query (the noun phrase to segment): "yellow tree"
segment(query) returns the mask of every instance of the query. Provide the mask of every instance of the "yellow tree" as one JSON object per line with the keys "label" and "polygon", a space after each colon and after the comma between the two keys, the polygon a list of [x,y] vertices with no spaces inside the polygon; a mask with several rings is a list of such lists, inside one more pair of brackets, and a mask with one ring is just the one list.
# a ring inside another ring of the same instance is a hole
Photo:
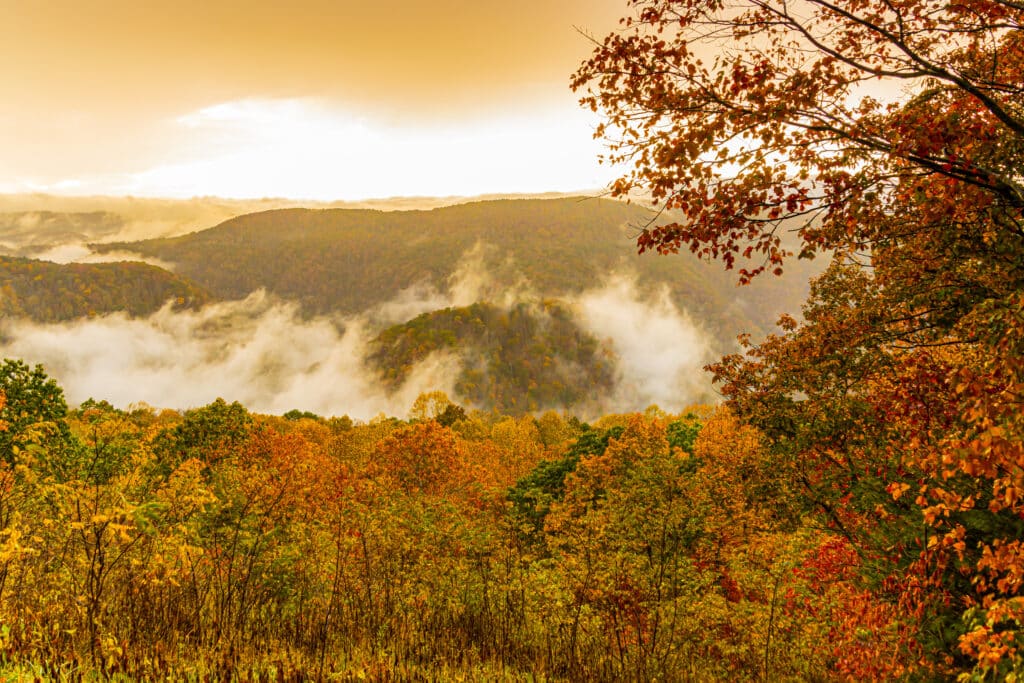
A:
{"label": "yellow tree", "polygon": [[711,575],[698,569],[691,554],[703,522],[701,510],[692,508],[686,494],[690,457],[670,448],[663,425],[634,415],[618,437],[610,439],[604,453],[581,458],[576,470],[566,477],[564,500],[553,503],[544,526],[559,579],[572,597],[567,611],[553,616],[566,636],[562,645],[575,676],[614,678],[662,678],[677,670],[702,647],[700,632],[708,626],[698,617],[705,605],[700,596],[710,588]]}

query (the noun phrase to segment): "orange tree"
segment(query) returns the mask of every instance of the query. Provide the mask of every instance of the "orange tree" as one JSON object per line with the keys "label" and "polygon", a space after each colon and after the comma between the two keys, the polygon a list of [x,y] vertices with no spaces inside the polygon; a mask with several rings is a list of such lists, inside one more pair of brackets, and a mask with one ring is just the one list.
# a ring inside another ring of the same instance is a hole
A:
{"label": "orange tree", "polygon": [[646,190],[668,212],[642,230],[637,245],[665,253],[687,248],[737,269],[743,283],[765,271],[779,273],[788,257],[832,253],[835,264],[816,282],[802,322],[784,318],[781,333],[714,366],[715,375],[737,413],[760,428],[771,444],[776,474],[801,493],[801,514],[814,513],[852,542],[875,589],[917,618],[934,666],[977,678],[1005,676],[1024,668],[1024,545],[1024,421],[1020,407],[1024,378],[1024,83],[1024,5],[1010,1],[854,0],[632,0],[632,15],[600,44],[572,78],[584,105],[604,114],[610,160],[631,167],[611,188],[614,195]]}

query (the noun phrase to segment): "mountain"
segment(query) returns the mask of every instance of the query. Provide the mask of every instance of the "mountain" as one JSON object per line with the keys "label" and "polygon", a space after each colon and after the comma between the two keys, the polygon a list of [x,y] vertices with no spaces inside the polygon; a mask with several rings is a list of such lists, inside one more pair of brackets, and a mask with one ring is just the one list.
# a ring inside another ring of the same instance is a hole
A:
{"label": "mountain", "polygon": [[154,312],[171,300],[177,308],[196,308],[212,300],[205,290],[170,272],[144,263],[126,262],[88,264],[60,264],[24,258],[0,256],[0,315],[7,317],[27,317],[39,322],[58,322],[84,317],[122,311],[134,316],[146,315]]}
{"label": "mountain", "polygon": [[108,211],[98,210],[87,212],[64,212],[44,211],[0,212],[0,253],[30,257],[35,257],[56,245],[94,241],[99,238],[116,235],[126,225],[121,215]]}
{"label": "mountain", "polygon": [[764,278],[749,287],[737,288],[735,275],[686,253],[673,257],[636,254],[635,237],[640,228],[655,218],[653,213],[637,205],[592,198],[483,200],[428,210],[390,211],[350,209],[282,209],[238,216],[209,229],[171,238],[89,245],[98,252],[127,251],[175,264],[175,271],[222,299],[238,299],[261,287],[282,298],[299,302],[307,314],[362,312],[399,297],[403,290],[418,287],[443,293],[472,260],[476,271],[487,274],[473,300],[496,300],[512,291],[527,291],[534,299],[568,297],[599,286],[613,273],[634,273],[641,290],[656,291],[664,286],[675,304],[686,309],[715,338],[728,345],[741,331],[759,335],[772,328],[779,312],[796,311],[805,294],[809,266],[796,262],[795,273],[783,278]]}
{"label": "mountain", "polygon": [[398,388],[414,367],[431,353],[448,350],[458,352],[461,368],[454,387],[459,399],[486,410],[521,412],[553,407],[571,407],[594,399],[611,390],[614,384],[614,356],[593,337],[578,327],[569,311],[556,302],[546,301],[536,305],[521,303],[507,309],[490,304],[476,303],[466,307],[448,308],[423,314],[405,323],[385,329],[372,342],[368,361],[389,388]]}
{"label": "mountain", "polygon": [[[55,322],[121,311],[144,317],[170,301],[179,308],[222,302],[174,329],[156,328],[152,333],[180,350],[180,378],[168,386],[188,385],[196,367],[210,368],[203,376],[228,376],[270,406],[284,387],[296,387],[337,364],[333,377],[374,394],[358,400],[386,405],[443,385],[463,405],[519,413],[555,408],[602,411],[704,399],[709,389],[701,367],[715,356],[735,350],[735,337],[742,332],[758,337],[772,330],[779,313],[799,311],[814,264],[795,261],[782,278],[764,276],[749,286],[737,287],[735,274],[685,253],[669,257],[636,253],[635,235],[658,216],[639,205],[599,199],[561,197],[487,200],[434,208],[381,210],[374,208],[280,208],[240,215],[198,232],[127,242],[121,236],[164,228],[158,213],[128,219],[113,210],[50,212],[41,208],[0,214],[0,251],[16,252],[0,258],[0,316]],[[91,353],[68,365],[64,349],[44,353],[35,342],[21,342],[36,362],[64,363],[90,381]],[[328,391],[290,407],[345,412],[361,409]],[[130,258],[150,262],[54,263],[20,257],[41,251],[57,261],[62,253],[93,260]],[[123,376],[150,362],[125,352]],[[256,308],[239,301],[258,289],[268,294]],[[104,347],[120,346],[119,332],[105,330]],[[24,328],[7,325],[8,340],[25,340]],[[229,343],[215,329],[236,334]],[[87,249],[81,238],[96,235]]]}

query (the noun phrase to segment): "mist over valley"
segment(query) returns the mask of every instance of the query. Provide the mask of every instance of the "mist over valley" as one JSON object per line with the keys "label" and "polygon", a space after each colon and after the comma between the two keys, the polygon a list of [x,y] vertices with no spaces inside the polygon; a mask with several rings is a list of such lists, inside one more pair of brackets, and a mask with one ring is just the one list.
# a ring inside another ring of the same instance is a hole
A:
{"label": "mist over valley", "polygon": [[281,207],[233,216],[209,227],[201,222],[231,209],[264,208],[269,203],[109,201],[55,207],[88,211],[53,211],[46,205],[0,214],[0,313],[0,353],[44,365],[75,405],[93,396],[123,407],[139,402],[180,409],[203,405],[218,397],[239,401],[254,411],[279,414],[295,410],[367,420],[378,414],[405,415],[418,394],[440,389],[468,408],[516,413],[566,409],[585,416],[642,409],[654,403],[669,411],[716,398],[702,365],[734,349],[737,334],[765,335],[781,312],[794,311],[805,294],[809,267],[739,288],[733,275],[687,254],[672,258],[636,254],[632,239],[654,215],[639,205],[583,197],[479,199],[440,207],[428,200],[409,210],[410,200],[378,203],[375,208]]}

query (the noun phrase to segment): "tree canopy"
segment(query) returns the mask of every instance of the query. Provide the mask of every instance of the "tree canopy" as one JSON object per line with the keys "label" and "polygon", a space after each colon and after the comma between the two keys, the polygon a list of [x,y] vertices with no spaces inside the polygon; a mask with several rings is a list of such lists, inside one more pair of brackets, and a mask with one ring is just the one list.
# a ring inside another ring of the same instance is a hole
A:
{"label": "tree canopy", "polygon": [[0,461],[12,466],[18,459],[18,452],[29,444],[40,443],[53,450],[60,451],[68,437],[68,431],[62,421],[67,413],[67,407],[62,390],[53,379],[49,378],[40,364],[32,368],[21,360],[4,359],[0,365],[0,394],[5,398],[0,404],[0,424],[4,425],[0,432]]}
{"label": "tree canopy", "polygon": [[804,256],[822,249],[864,249],[891,238],[893,226],[906,226],[908,209],[918,221],[975,221],[981,217],[1020,238],[1015,219],[1024,202],[1019,170],[1024,121],[1022,103],[1020,4],[993,0],[952,3],[926,1],[876,2],[813,0],[798,4],[774,0],[705,1],[633,0],[634,15],[624,20],[622,30],[607,37],[572,79],[573,88],[583,93],[582,103],[607,117],[597,133],[610,141],[610,161],[632,163],[632,170],[611,187],[616,196],[643,188],[684,219],[645,230],[639,241],[641,248],[672,252],[683,246],[724,260],[729,267],[745,256],[762,255],[765,262],[745,265],[740,274],[746,280],[768,267],[778,267],[789,254],[781,241],[780,227],[796,219]]}
{"label": "tree canopy", "polygon": [[993,0],[963,2],[812,0],[798,4],[772,0],[710,1],[637,0],[619,31],[603,40],[573,78],[584,104],[604,114],[611,161],[631,163],[631,170],[611,188],[617,196],[643,189],[680,219],[646,227],[638,247],[671,253],[685,247],[737,269],[742,283],[766,271],[780,272],[788,257],[831,253],[834,264],[815,282],[801,321],[785,316],[780,334],[712,366],[733,410],[767,437],[777,490],[794,492],[790,513],[815,516],[858,551],[861,580],[913,620],[935,671],[1001,679],[1024,668],[1024,524],[1024,423],[1020,411],[1024,377],[1024,224],[1024,108],[1024,5]]}

